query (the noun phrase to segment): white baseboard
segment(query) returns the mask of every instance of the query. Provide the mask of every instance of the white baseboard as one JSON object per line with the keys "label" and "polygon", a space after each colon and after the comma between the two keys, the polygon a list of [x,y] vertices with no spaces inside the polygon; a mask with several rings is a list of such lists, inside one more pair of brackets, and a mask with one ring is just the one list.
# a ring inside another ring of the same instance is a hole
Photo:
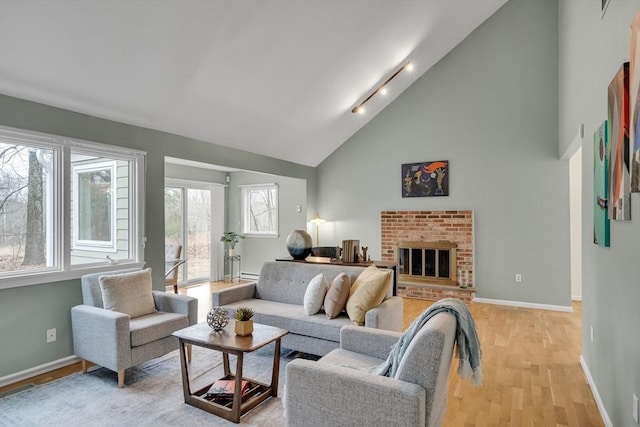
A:
{"label": "white baseboard", "polygon": [[4,376],[0,378],[0,387],[2,387],[20,381],[67,366],[82,360],[78,357],[74,355],[50,362],[25,370]]}
{"label": "white baseboard", "polygon": [[580,357],[580,363],[588,383],[590,387],[603,421],[606,427],[614,427],[609,417],[605,407],[599,394],[597,388],[588,368],[588,366],[582,355]]}
{"label": "white baseboard", "polygon": [[484,303],[498,305],[512,306],[524,308],[529,308],[546,310],[568,312],[572,312],[573,310],[571,306],[563,306],[543,304],[504,300],[483,298],[477,298],[477,297],[473,299],[473,302]]}
{"label": "white baseboard", "polygon": [[571,299],[573,300],[571,301],[582,301],[582,296],[580,295],[572,295]]}

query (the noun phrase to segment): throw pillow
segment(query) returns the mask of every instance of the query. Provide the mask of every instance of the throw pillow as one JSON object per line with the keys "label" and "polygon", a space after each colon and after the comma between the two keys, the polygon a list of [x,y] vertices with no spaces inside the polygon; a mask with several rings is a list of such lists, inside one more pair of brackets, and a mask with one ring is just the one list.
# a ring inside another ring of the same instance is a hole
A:
{"label": "throw pillow", "polygon": [[346,310],[352,322],[358,325],[364,325],[365,315],[367,311],[380,305],[384,299],[391,285],[391,270],[387,269],[379,269],[373,265],[366,268],[358,277],[351,288],[350,294],[346,306]]}
{"label": "throw pillow", "polygon": [[154,313],[156,310],[152,292],[152,288],[151,269],[144,270],[127,273],[100,276],[99,281],[102,294],[104,308],[110,310],[127,314],[132,318]]}
{"label": "throw pillow", "polygon": [[303,305],[305,313],[310,316],[318,313],[324,301],[329,285],[329,284],[323,273],[320,273],[312,279],[306,289],[303,300]]}
{"label": "throw pillow", "polygon": [[344,272],[339,274],[333,279],[324,299],[324,309],[327,317],[330,319],[336,318],[344,308],[349,295],[349,291],[351,286],[351,282],[349,276]]}

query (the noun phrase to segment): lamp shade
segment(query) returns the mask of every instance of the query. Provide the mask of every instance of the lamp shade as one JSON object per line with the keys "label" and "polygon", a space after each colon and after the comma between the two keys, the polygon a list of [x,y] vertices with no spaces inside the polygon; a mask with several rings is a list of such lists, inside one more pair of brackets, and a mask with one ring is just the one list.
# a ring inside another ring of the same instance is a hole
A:
{"label": "lamp shade", "polygon": [[312,223],[318,225],[316,224],[324,223],[327,221],[323,219],[322,219],[319,214],[320,213],[317,213],[315,218],[310,221]]}

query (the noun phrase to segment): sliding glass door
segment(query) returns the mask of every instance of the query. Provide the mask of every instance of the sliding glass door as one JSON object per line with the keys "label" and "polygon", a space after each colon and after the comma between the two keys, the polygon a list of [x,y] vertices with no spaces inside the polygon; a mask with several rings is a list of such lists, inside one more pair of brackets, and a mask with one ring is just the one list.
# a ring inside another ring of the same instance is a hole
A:
{"label": "sliding glass door", "polygon": [[186,232],[187,252],[187,281],[195,281],[205,278],[209,280],[211,276],[211,194],[210,190],[186,188],[187,214]]}
{"label": "sliding glass door", "polygon": [[[218,249],[217,239],[212,233],[212,229],[219,229],[218,223],[224,224],[224,218],[212,213],[213,199],[218,192],[209,184],[167,179],[165,187],[165,244],[182,245],[182,252],[180,258],[186,260],[178,273],[178,283],[192,283],[212,280],[219,275],[215,270],[218,264],[215,260],[214,252]],[[224,200],[215,202],[224,203]]]}

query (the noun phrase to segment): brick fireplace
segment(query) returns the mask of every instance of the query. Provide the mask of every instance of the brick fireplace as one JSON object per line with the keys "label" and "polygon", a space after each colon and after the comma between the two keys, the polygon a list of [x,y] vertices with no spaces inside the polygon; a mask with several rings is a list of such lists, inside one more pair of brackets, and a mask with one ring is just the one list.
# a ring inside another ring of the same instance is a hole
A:
{"label": "brick fireplace", "polygon": [[[444,210],[440,211],[381,211],[381,246],[382,260],[398,262],[398,296],[436,300],[448,297],[455,297],[467,302],[471,301],[475,292],[473,269],[473,210]],[[456,276],[459,270],[467,271],[466,282],[469,288],[463,289],[457,286],[461,278]],[[441,271],[446,271],[444,277]]]}

